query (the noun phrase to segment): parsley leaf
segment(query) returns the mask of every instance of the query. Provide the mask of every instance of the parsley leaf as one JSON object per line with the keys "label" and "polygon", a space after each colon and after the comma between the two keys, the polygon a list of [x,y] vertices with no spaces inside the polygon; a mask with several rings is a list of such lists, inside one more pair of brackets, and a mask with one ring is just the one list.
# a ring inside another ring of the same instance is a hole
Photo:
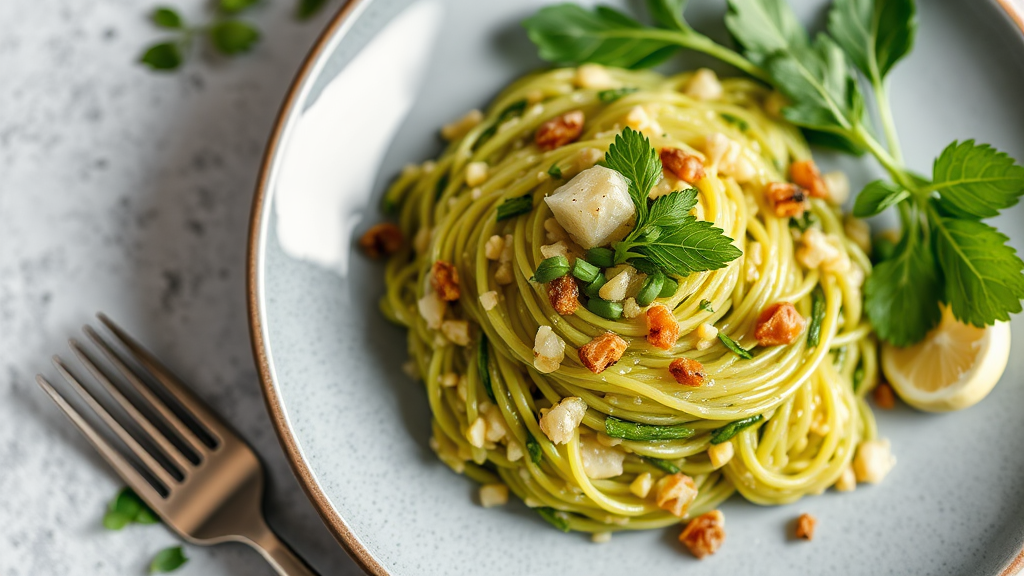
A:
{"label": "parsley leaf", "polygon": [[676,228],[684,225],[691,217],[689,213],[696,207],[698,191],[694,188],[690,188],[680,191],[676,191],[656,199],[650,207],[648,216],[645,222],[645,227]]}
{"label": "parsley leaf", "polygon": [[183,56],[177,43],[170,42],[156,44],[149,47],[140,58],[140,62],[150,67],[151,69],[164,71],[177,69],[183,63]]}
{"label": "parsley leaf", "polygon": [[216,23],[209,28],[208,33],[213,46],[221,53],[227,55],[233,55],[249,51],[260,38],[259,32],[246,22],[239,20],[225,20]]}
{"label": "parsley leaf", "polygon": [[692,30],[683,18],[683,12],[689,0],[647,0],[647,7],[655,21],[661,26],[665,28],[674,29],[682,31],[690,31]]}
{"label": "parsley leaf", "polygon": [[695,272],[720,269],[741,256],[742,252],[722,230],[713,226],[712,222],[697,220],[691,215],[687,221],[677,229],[639,246],[639,251],[667,274],[685,276]]}
{"label": "parsley leaf", "polygon": [[949,303],[955,317],[962,322],[981,327],[995,322],[1009,320],[1009,313],[1019,313],[1022,309],[1020,300],[1024,297],[1024,264],[1013,248],[1005,244],[1008,238],[994,228],[979,221],[938,216],[934,210],[929,212],[929,221],[934,231],[937,256],[946,279],[944,300]]}
{"label": "parsley leaf", "polygon": [[637,211],[638,224],[646,219],[648,211],[648,194],[661,177],[662,169],[660,158],[648,139],[642,133],[626,127],[615,139],[605,156],[605,163],[608,168],[615,170],[624,176],[629,181],[629,192]]}
{"label": "parsley leaf", "polygon": [[896,205],[910,197],[910,193],[901,187],[883,180],[876,180],[867,185],[856,198],[853,210],[853,215],[859,218],[866,218],[880,213],[888,208]]}
{"label": "parsley leaf", "polygon": [[125,486],[110,503],[103,519],[103,526],[110,530],[120,530],[131,523],[150,524],[159,522],[159,518],[155,514],[135,492]]}
{"label": "parsley leaf", "polygon": [[173,9],[168,7],[158,7],[153,12],[151,16],[151,20],[153,24],[161,28],[170,29],[180,29],[184,27],[183,21],[179,13]]}
{"label": "parsley leaf", "polygon": [[941,315],[939,304],[942,294],[942,277],[931,249],[916,232],[908,231],[904,239],[897,247],[894,255],[875,266],[865,285],[865,309],[875,330],[882,339],[897,346],[906,346],[921,340],[939,322]]}
{"label": "parsley leaf", "polygon": [[855,64],[874,84],[880,82],[897,62],[909,53],[912,48],[917,28],[915,0],[835,0],[828,18],[828,31]]}
{"label": "parsley leaf", "polygon": [[729,9],[725,19],[726,27],[743,47],[748,57],[756,62],[764,61],[769,55],[793,48],[802,48],[808,45],[807,34],[794,13],[785,0],[729,0]]}
{"label": "parsley leaf", "polygon": [[168,573],[176,570],[186,563],[189,559],[185,556],[181,546],[173,546],[160,551],[153,559],[149,567],[150,574],[159,573]]}
{"label": "parsley leaf", "polygon": [[767,67],[782,92],[794,102],[783,110],[783,115],[792,122],[804,127],[828,131],[849,130],[861,120],[863,109],[863,101],[855,82],[848,74],[845,56],[839,47],[825,35],[818,37],[813,46],[798,46],[787,52],[779,52],[768,58]]}
{"label": "parsley leaf", "polygon": [[974,140],[951,143],[934,162],[933,182],[928,188],[940,190],[938,204],[944,214],[960,218],[979,219],[996,216],[1000,210],[1015,205],[1024,191],[1024,167],[1016,164],[1013,158],[985,144],[976,144]]}

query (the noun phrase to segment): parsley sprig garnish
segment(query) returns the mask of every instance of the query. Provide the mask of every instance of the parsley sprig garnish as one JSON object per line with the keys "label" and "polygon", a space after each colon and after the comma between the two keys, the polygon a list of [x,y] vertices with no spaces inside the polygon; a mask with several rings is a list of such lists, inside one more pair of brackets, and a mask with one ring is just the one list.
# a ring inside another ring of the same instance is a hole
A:
{"label": "parsley sprig garnish", "polygon": [[[647,26],[613,9],[601,7],[590,10],[568,3],[544,8],[523,23],[543,59],[569,64],[588,62],[634,68],[652,67],[683,47],[709,54],[774,87],[790,99],[783,116],[804,129],[809,141],[856,154],[869,153],[884,167],[890,178],[870,183],[857,199],[854,215],[865,218],[895,206],[902,222],[902,237],[886,259],[877,264],[865,286],[865,310],[880,338],[900,346],[919,342],[940,320],[940,303],[948,304],[957,320],[978,326],[990,325],[1020,311],[1024,292],[1024,264],[1001,232],[981,221],[1015,204],[1024,192],[1024,168],[1006,154],[972,140],[951,143],[935,161],[930,180],[911,171],[904,163],[888,96],[887,75],[912,49],[917,27],[915,0],[835,0],[829,14],[827,31],[812,39],[784,0],[730,0],[725,24],[743,53],[718,44],[689,27],[682,14],[688,0],[647,0],[655,26]],[[645,228],[647,220],[639,220],[636,231],[620,245],[639,241],[644,244],[616,249],[617,257],[635,257],[659,266],[668,263],[657,258],[660,227]],[[865,80],[878,113],[884,145],[875,137],[858,74]],[[674,214],[691,203],[685,191],[676,193]]]}
{"label": "parsley sprig garnish", "polygon": [[656,151],[644,135],[627,127],[617,136],[605,156],[605,165],[623,175],[629,183],[628,190],[636,210],[636,226],[624,240],[612,244],[615,264],[629,262],[641,270],[659,270],[667,275],[684,276],[694,272],[720,269],[743,254],[726,234],[710,222],[699,220],[690,213],[697,204],[697,189],[690,188],[659,197],[652,202],[648,199],[651,190],[662,176],[663,167]]}

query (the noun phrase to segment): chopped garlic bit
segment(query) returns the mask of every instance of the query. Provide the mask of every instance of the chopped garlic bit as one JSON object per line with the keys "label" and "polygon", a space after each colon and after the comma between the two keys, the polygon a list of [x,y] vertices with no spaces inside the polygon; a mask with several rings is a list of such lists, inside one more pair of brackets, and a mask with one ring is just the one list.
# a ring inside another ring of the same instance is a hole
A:
{"label": "chopped garlic bit", "polygon": [[703,323],[697,327],[696,331],[697,341],[694,347],[698,350],[705,350],[711,347],[718,339],[718,329],[710,323]]}
{"label": "chopped garlic bit", "polygon": [[623,303],[623,317],[630,319],[635,318],[645,313],[645,308],[638,305],[634,297],[628,297]]}
{"label": "chopped garlic bit", "polygon": [[603,479],[616,477],[623,473],[623,463],[626,453],[620,449],[603,445],[594,435],[588,434],[581,437],[580,446],[580,453],[585,474],[592,479]]}
{"label": "chopped garlic bit", "polygon": [[483,448],[486,440],[486,423],[482,416],[478,416],[470,425],[466,431],[466,440],[474,447],[479,448]]}
{"label": "chopped garlic bit", "polygon": [[498,293],[494,290],[485,292],[479,296],[479,300],[484,310],[487,311],[493,310],[498,304]]}
{"label": "chopped garlic bit", "polygon": [[630,492],[640,498],[646,498],[649,494],[654,482],[650,472],[644,472],[636,477],[629,486]]}
{"label": "chopped garlic bit", "polygon": [[445,125],[441,130],[442,137],[449,142],[461,138],[482,121],[484,116],[480,110],[474,109],[466,113],[463,117],[456,121]]}
{"label": "chopped garlic bit", "polygon": [[547,245],[542,245],[540,248],[540,252],[545,259],[554,257],[559,255],[569,259],[569,253],[568,248],[564,241],[558,241],[553,244]]}
{"label": "chopped garlic bit", "polygon": [[509,461],[514,462],[519,461],[524,456],[522,445],[513,440],[509,440],[506,449],[506,456]]}
{"label": "chopped garlic bit", "polygon": [[484,248],[485,257],[490,260],[497,260],[500,258],[505,245],[504,237],[497,235],[492,235],[486,242]]}
{"label": "chopped garlic bit", "polygon": [[822,176],[827,193],[826,201],[835,206],[841,206],[846,202],[850,195],[850,184],[847,175],[841,171],[831,171]]}
{"label": "chopped garlic bit", "polygon": [[466,347],[469,343],[469,323],[464,320],[444,320],[441,325],[441,332],[448,340],[457,345]]}
{"label": "chopped garlic bit", "polygon": [[533,349],[534,355],[534,366],[540,373],[550,373],[555,371],[560,367],[560,363],[564,358],[565,342],[556,334],[555,334],[550,326],[544,325],[539,327],[535,337],[535,345]]}
{"label": "chopped garlic bit", "polygon": [[580,173],[545,199],[556,220],[575,242],[585,249],[603,245],[621,239],[629,233],[635,214],[635,208],[628,191],[628,182],[620,173],[602,166],[594,166]]}
{"label": "chopped garlic bit", "polygon": [[447,304],[437,293],[431,290],[418,300],[417,304],[420,315],[427,323],[428,328],[435,330],[440,329],[442,325],[442,321],[446,310]]}
{"label": "chopped garlic bit", "polygon": [[507,285],[512,283],[513,279],[513,269],[510,262],[502,262],[499,266],[494,275],[495,281],[500,285]]}
{"label": "chopped garlic bit", "polygon": [[687,83],[684,92],[686,95],[698,100],[709,101],[721,99],[724,91],[722,85],[714,71],[707,68],[700,68],[691,77]]}
{"label": "chopped garlic bit", "polygon": [[802,245],[796,252],[797,259],[808,269],[820,268],[824,271],[840,274],[848,271],[850,267],[850,260],[838,236],[824,233],[819,229],[811,227],[804,232],[801,238]]}
{"label": "chopped garlic bit", "polygon": [[471,187],[476,187],[487,181],[489,168],[486,162],[470,162],[465,169],[465,180],[467,185]]}
{"label": "chopped garlic bit", "polygon": [[648,132],[661,135],[662,131],[661,127],[656,121],[652,119],[647,110],[643,106],[637,105],[630,109],[624,119],[625,125],[637,131],[644,132]]}
{"label": "chopped garlic bit", "polygon": [[486,425],[485,439],[489,442],[497,442],[506,437],[508,430],[503,416],[500,410],[497,406],[486,401],[482,401],[478,407],[485,421]]}
{"label": "chopped garlic bit", "polygon": [[859,446],[853,462],[853,468],[858,482],[865,482],[875,484],[880,483],[896,464],[896,459],[891,453],[891,446],[889,440],[885,438],[862,442]]}
{"label": "chopped garlic bit", "polygon": [[612,77],[605,67],[599,64],[588,63],[584,64],[577,68],[574,83],[581,88],[601,90],[609,89],[617,87],[618,83]]}
{"label": "chopped garlic bit", "polygon": [[602,299],[610,301],[621,301],[625,299],[632,279],[631,269],[624,269],[605,283],[599,290],[599,295]]}
{"label": "chopped garlic bit", "polygon": [[715,469],[719,469],[729,462],[734,457],[734,447],[731,441],[711,445],[708,450],[708,454],[712,464]]}
{"label": "chopped garlic bit", "polygon": [[566,444],[573,438],[573,434],[582,421],[587,409],[587,405],[580,397],[566,397],[561,400],[558,405],[547,411],[538,422],[543,433],[555,444]]}
{"label": "chopped garlic bit", "polygon": [[503,484],[484,484],[479,491],[480,502],[483,507],[488,508],[504,505],[508,502],[509,491],[507,486]]}

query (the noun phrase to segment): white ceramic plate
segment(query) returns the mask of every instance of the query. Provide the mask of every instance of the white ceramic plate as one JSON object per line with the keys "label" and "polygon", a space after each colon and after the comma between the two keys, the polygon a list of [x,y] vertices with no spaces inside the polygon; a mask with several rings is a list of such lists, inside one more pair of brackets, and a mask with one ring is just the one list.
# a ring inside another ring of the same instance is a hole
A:
{"label": "white ceramic plate", "polygon": [[[436,460],[428,447],[429,411],[421,385],[402,374],[406,334],[382,320],[375,307],[382,288],[381,269],[352,251],[352,239],[378,218],[377,197],[404,163],[422,161],[438,153],[437,126],[483,105],[510,80],[541,65],[518,23],[544,3],[538,0],[353,0],[338,15],[301,70],[271,139],[252,215],[249,298],[253,340],[268,405],[290,460],[327,524],[364,568],[373,574],[411,575],[688,573],[693,574],[1014,574],[1024,538],[1024,422],[1020,409],[1024,404],[1024,338],[1017,338],[1004,380],[986,400],[968,411],[938,416],[902,410],[879,414],[880,432],[891,438],[900,462],[884,484],[843,495],[831,492],[783,507],[762,508],[736,498],[725,503],[728,539],[718,555],[700,562],[680,551],[672,530],[616,535],[609,544],[593,545],[583,534],[560,534],[520,503],[486,511],[474,503],[474,485]],[[893,74],[894,109],[911,167],[927,172],[932,158],[950,141],[974,136],[1024,160],[1024,42],[1007,6],[992,0],[921,0],[921,30],[915,51]],[[687,15],[696,27],[721,37],[724,0],[695,0]],[[819,518],[813,543],[787,541],[786,523],[805,510]],[[1019,250],[1024,239],[1020,209],[1012,210],[998,223]],[[860,185],[874,174],[872,162],[824,157],[846,169]],[[826,3],[820,0],[790,0],[809,22],[821,22]],[[708,62],[690,55],[668,65],[677,70]],[[1019,317],[1013,329],[1024,335]]]}

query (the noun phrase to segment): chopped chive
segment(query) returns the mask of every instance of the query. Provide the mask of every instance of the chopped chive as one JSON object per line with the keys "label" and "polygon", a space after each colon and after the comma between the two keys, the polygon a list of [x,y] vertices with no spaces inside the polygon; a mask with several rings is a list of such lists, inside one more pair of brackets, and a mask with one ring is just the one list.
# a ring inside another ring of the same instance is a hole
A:
{"label": "chopped chive", "polygon": [[477,357],[477,366],[481,382],[487,395],[493,403],[495,400],[489,369],[489,358],[488,343],[486,335],[482,334],[478,342]]}
{"label": "chopped chive", "polygon": [[611,302],[598,298],[590,298],[587,304],[587,309],[597,315],[609,320],[616,320],[622,318],[623,306],[620,302]]}
{"label": "chopped chive", "polygon": [[749,350],[743,348],[735,341],[726,335],[724,331],[719,331],[718,336],[720,340],[725,346],[743,359],[751,359],[754,357]]}
{"label": "chopped chive", "polygon": [[557,255],[543,260],[538,266],[533,277],[529,280],[539,283],[547,283],[566,275],[569,271],[569,266],[567,258],[562,255]]}
{"label": "chopped chive", "polygon": [[614,417],[608,416],[605,420],[605,433],[611,437],[638,441],[684,439],[692,437],[695,432],[692,428],[682,425],[650,425],[624,421]]}
{"label": "chopped chive", "polygon": [[571,528],[565,513],[550,507],[542,507],[537,509],[537,511],[541,516],[545,520],[556,528],[564,532],[570,532]]}
{"label": "chopped chive", "polygon": [[678,282],[673,278],[666,276],[662,289],[658,296],[660,298],[669,298],[675,295],[678,289]]}
{"label": "chopped chive", "polygon": [[820,286],[817,286],[812,294],[812,306],[811,321],[808,331],[807,342],[809,347],[817,347],[820,341],[822,323],[825,316],[826,310],[824,294]]}
{"label": "chopped chive", "polygon": [[728,113],[721,114],[723,119],[727,122],[734,125],[741,131],[745,131],[749,129],[749,123],[743,119]]}
{"label": "chopped chive", "polygon": [[613,266],[615,254],[611,249],[600,247],[595,247],[586,251],[586,259],[591,263],[601,268],[607,268]]}
{"label": "chopped chive", "polygon": [[584,287],[584,294],[592,299],[599,299],[599,290],[607,281],[603,274],[599,273],[594,280]]}
{"label": "chopped chive", "polygon": [[529,431],[527,431],[526,443],[526,447],[532,462],[536,465],[540,465],[543,459],[543,454],[542,449],[539,443]]}
{"label": "chopped chive", "polygon": [[500,221],[512,218],[532,211],[533,205],[533,199],[531,194],[527,194],[522,196],[508,199],[497,208],[497,220]]}
{"label": "chopped chive", "polygon": [[730,423],[714,432],[710,440],[711,444],[721,444],[731,439],[741,431],[763,420],[763,415],[759,414],[758,415],[735,421]]}
{"label": "chopped chive", "polygon": [[634,87],[625,87],[621,88],[603,90],[598,92],[598,99],[602,102],[608,103],[613,102],[627,95],[638,91],[638,88]]}
{"label": "chopped chive", "polygon": [[557,179],[562,179],[562,171],[557,164],[553,164],[547,172],[552,178]]}
{"label": "chopped chive", "polygon": [[642,458],[655,467],[670,474],[680,473],[681,469],[675,464],[668,460],[650,457],[644,457]]}
{"label": "chopped chive", "polygon": [[572,269],[572,275],[581,281],[589,283],[594,281],[601,273],[600,269],[581,258],[577,258]]}
{"label": "chopped chive", "polygon": [[648,306],[659,296],[663,288],[666,277],[663,273],[659,272],[648,276],[644,281],[638,293],[635,298],[637,304],[641,306]]}
{"label": "chopped chive", "polygon": [[702,299],[698,304],[699,309],[709,313],[714,313],[714,310],[710,301],[706,299]]}

